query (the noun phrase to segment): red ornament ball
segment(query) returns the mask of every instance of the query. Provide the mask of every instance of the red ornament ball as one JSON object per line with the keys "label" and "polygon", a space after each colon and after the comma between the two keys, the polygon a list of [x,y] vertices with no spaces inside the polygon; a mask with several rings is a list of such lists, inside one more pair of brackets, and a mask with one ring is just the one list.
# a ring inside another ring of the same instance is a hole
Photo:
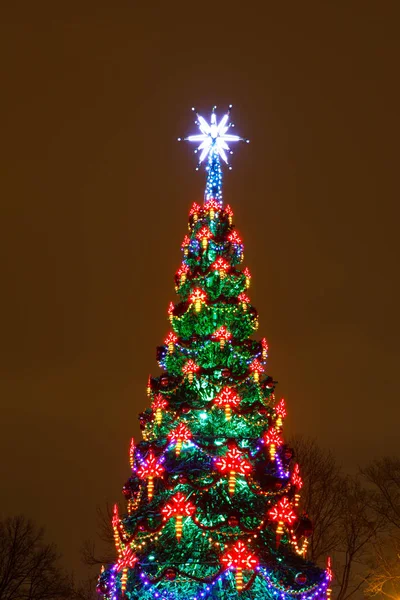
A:
{"label": "red ornament ball", "polygon": [[307,581],[307,575],[304,573],[299,572],[295,577],[295,582],[300,585],[305,585]]}
{"label": "red ornament ball", "polygon": [[166,376],[162,376],[160,380],[161,386],[165,387],[168,386],[169,382],[169,378]]}
{"label": "red ornament ball", "polygon": [[175,579],[176,577],[176,570],[173,568],[167,568],[165,572],[165,577],[169,580],[171,581]]}
{"label": "red ornament ball", "polygon": [[290,460],[292,458],[293,454],[293,450],[290,448],[285,448],[284,455],[285,460]]}
{"label": "red ornament ball", "polygon": [[181,408],[181,412],[184,414],[186,414],[191,410],[189,405],[185,403],[186,404],[182,404]]}
{"label": "red ornament ball", "polygon": [[238,516],[234,514],[233,514],[228,517],[228,525],[231,527],[236,527],[238,526],[240,521],[239,520]]}
{"label": "red ornament ball", "polygon": [[223,378],[226,378],[230,376],[231,374],[231,372],[229,368],[224,368],[221,370],[221,374]]}
{"label": "red ornament ball", "polygon": [[189,481],[188,480],[187,476],[186,476],[182,474],[180,475],[179,476],[179,483],[184,484],[185,484]]}

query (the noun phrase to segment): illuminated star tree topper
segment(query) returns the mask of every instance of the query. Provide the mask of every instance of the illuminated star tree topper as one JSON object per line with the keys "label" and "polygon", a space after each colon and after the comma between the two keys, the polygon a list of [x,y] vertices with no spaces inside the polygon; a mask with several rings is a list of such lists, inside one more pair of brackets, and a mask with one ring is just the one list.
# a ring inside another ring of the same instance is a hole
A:
{"label": "illuminated star tree topper", "polygon": [[[200,134],[191,135],[183,139],[186,141],[198,143],[195,153],[200,152],[200,154],[197,170],[203,161],[208,157],[206,171],[208,172],[205,193],[205,202],[213,199],[222,204],[222,172],[220,158],[228,165],[228,157],[227,152],[233,154],[228,144],[233,142],[244,141],[249,142],[249,140],[227,132],[234,126],[230,121],[230,114],[232,105],[230,105],[228,111],[218,123],[215,111],[216,107],[213,107],[209,124],[195,109],[191,109],[196,113],[197,119],[196,123],[200,130]],[[178,138],[180,142],[182,138]]]}

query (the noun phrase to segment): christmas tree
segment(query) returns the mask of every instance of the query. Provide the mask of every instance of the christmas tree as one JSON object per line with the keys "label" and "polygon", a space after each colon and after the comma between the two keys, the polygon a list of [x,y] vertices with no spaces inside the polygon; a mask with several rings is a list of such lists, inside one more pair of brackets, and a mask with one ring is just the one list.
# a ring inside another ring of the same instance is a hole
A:
{"label": "christmas tree", "polygon": [[120,515],[116,506],[112,522],[118,560],[101,573],[98,588],[107,600],[116,600],[126,596],[133,600],[179,600],[226,599],[297,598],[304,600],[328,598],[330,594],[331,569],[322,570],[307,560],[307,543],[313,529],[308,518],[300,512],[299,505],[302,482],[298,465],[294,463],[293,452],[284,442],[282,427],[286,411],[284,400],[277,401],[274,394],[275,381],[264,372],[268,350],[266,340],[256,341],[251,338],[258,326],[258,315],[248,296],[251,277],[249,270],[241,267],[243,259],[243,243],[233,223],[233,213],[229,205],[223,205],[221,159],[226,162],[229,144],[243,139],[230,133],[229,112],[218,123],[213,109],[210,125],[198,114],[199,134],[185,139],[199,143],[200,163],[206,159],[207,181],[203,206],[194,203],[189,214],[189,231],[182,243],[183,260],[175,276],[175,288],[179,299],[168,308],[171,330],[157,349],[157,359],[163,373],[158,377],[149,377],[147,391],[152,406],[139,416],[144,441],[130,447],[131,475],[123,490],[127,503],[127,514]]}

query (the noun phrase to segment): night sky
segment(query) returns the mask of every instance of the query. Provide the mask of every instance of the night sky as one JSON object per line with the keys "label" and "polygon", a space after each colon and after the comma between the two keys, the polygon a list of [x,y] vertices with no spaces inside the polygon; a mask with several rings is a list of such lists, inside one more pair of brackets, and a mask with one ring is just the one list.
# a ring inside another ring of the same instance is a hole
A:
{"label": "night sky", "polygon": [[122,499],[120,491],[128,475],[128,448],[131,435],[140,437],[136,415],[149,404],[145,391],[148,373],[158,374],[154,351],[169,330],[166,310],[174,295],[173,276],[181,261],[180,244],[186,232],[189,205],[202,200],[206,174],[197,172],[191,147],[176,143],[177,136],[194,132],[192,105],[207,114],[214,103],[221,112],[232,102],[237,132],[251,139],[251,144],[235,148],[233,171],[225,174],[225,199],[235,210],[235,222],[245,244],[245,261],[252,273],[251,299],[260,313],[260,337],[266,336],[270,345],[269,372],[280,382],[276,396],[284,395],[290,408],[286,431],[314,436],[350,470],[378,456],[399,453],[399,247],[399,2],[227,2],[208,3],[83,0],[64,2],[23,0],[3,3],[0,23],[1,113],[1,359],[0,512],[4,515],[23,512],[47,527],[49,538],[57,542],[69,568],[79,567],[79,545],[95,532],[96,506]]}

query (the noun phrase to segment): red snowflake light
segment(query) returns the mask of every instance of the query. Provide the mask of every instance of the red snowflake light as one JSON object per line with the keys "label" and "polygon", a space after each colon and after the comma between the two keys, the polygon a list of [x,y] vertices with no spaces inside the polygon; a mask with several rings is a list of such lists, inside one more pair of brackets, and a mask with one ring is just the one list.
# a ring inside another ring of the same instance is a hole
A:
{"label": "red snowflake light", "polygon": [[195,288],[189,298],[190,302],[194,303],[196,312],[200,312],[201,308],[201,304],[206,301],[207,297],[207,295],[205,291],[200,288]]}
{"label": "red snowflake light", "polygon": [[280,539],[284,531],[283,526],[285,524],[292,525],[297,517],[296,513],[293,510],[289,500],[285,495],[269,512],[270,518],[274,521],[278,521],[278,524],[276,532],[276,543],[278,548],[280,541]]}
{"label": "red snowflake light", "polygon": [[201,240],[202,245],[203,249],[206,249],[207,247],[208,242],[213,236],[212,232],[210,230],[207,226],[203,226],[198,232],[196,235],[197,239]]}
{"label": "red snowflake light", "polygon": [[225,386],[215,398],[214,401],[215,404],[220,407],[224,407],[226,419],[229,420],[231,417],[231,409],[239,405],[240,403],[241,399],[231,387]]}
{"label": "red snowflake light", "polygon": [[168,350],[170,354],[172,353],[174,349],[174,345],[178,339],[178,337],[172,332],[170,332],[167,336],[164,341],[164,344],[168,346]]}
{"label": "red snowflake light", "polygon": [[254,359],[252,363],[250,364],[249,368],[253,375],[255,381],[258,382],[260,374],[264,372],[264,368],[260,362],[259,363],[258,359]]}
{"label": "red snowflake light", "polygon": [[175,529],[176,527],[176,536],[179,542],[182,536],[182,517],[186,516],[187,517],[192,516],[196,510],[196,506],[189,501],[188,500],[185,495],[179,492],[171,498],[171,502],[166,503],[160,512],[163,514],[164,520],[168,520],[172,517],[176,517]]}
{"label": "red snowflake light", "polygon": [[199,371],[200,367],[191,359],[190,360],[186,362],[182,369],[183,374],[188,376],[188,379],[189,383],[193,383],[194,373],[198,371]]}
{"label": "red snowflake light", "polygon": [[138,561],[138,557],[134,553],[130,546],[126,546],[123,551],[116,564],[116,569],[118,573],[123,569],[129,568],[133,568]]}
{"label": "red snowflake light", "polygon": [[233,212],[230,206],[231,205],[226,205],[224,210],[225,214],[229,216],[233,216]]}
{"label": "red snowflake light", "polygon": [[298,489],[300,490],[303,485],[303,481],[300,475],[300,469],[298,464],[296,463],[294,467],[291,480],[293,485]]}
{"label": "red snowflake light", "polygon": [[295,496],[294,497],[295,503],[295,507],[299,507],[300,498],[300,494],[299,492],[303,485],[303,480],[300,475],[300,471],[299,466],[297,463],[294,466],[294,467],[292,475],[291,480],[292,485],[296,488]]}
{"label": "red snowflake light", "polygon": [[194,202],[189,212],[189,214],[190,216],[198,214],[200,212],[201,208],[196,202]]}
{"label": "red snowflake light", "polygon": [[275,461],[276,451],[276,447],[283,445],[283,440],[276,429],[272,426],[264,435],[264,443],[269,446],[271,459]]}
{"label": "red snowflake light", "polygon": [[173,317],[173,312],[175,307],[173,302],[170,302],[168,309],[168,313],[170,322],[172,323]]}
{"label": "red snowflake light", "polygon": [[228,240],[232,243],[238,245],[242,245],[243,243],[240,237],[236,231],[232,231],[228,236]]}
{"label": "red snowflake light", "polygon": [[234,568],[236,571],[236,583],[237,591],[241,591],[243,588],[243,576],[242,571],[243,569],[250,570],[254,570],[258,564],[258,560],[248,549],[242,541],[239,540],[221,556],[221,564],[228,569]]}
{"label": "red snowflake light", "polygon": [[182,263],[180,267],[177,272],[177,275],[180,276],[180,275],[188,273],[189,269],[189,267],[186,263]]}
{"label": "red snowflake light", "polygon": [[204,203],[204,210],[210,213],[210,218],[214,220],[215,212],[216,212],[222,209],[219,203],[214,199],[211,199]]}
{"label": "red snowflake light", "polygon": [[285,400],[282,398],[279,403],[275,406],[275,412],[277,416],[276,422],[276,426],[279,428],[282,427],[283,422],[283,418],[286,417],[287,412],[286,409],[285,404]]}
{"label": "red snowflake light", "polygon": [[181,245],[181,248],[183,248],[189,245],[190,243],[190,239],[188,235],[185,235]]}
{"label": "red snowflake light", "polygon": [[152,450],[150,450],[146,458],[142,461],[140,466],[137,471],[137,475],[142,479],[148,479],[148,496],[149,500],[153,497],[154,485],[153,479],[156,477],[161,477],[163,474],[165,469],[157,460],[154,455]]}
{"label": "red snowflake light", "polygon": [[168,403],[166,399],[160,394],[157,394],[154,398],[153,402],[152,403],[152,408],[155,413],[155,418],[157,426],[161,425],[162,419],[162,410],[168,407]]}
{"label": "red snowflake light", "polygon": [[186,234],[181,245],[181,249],[184,251],[184,255],[187,256],[188,254],[188,248],[190,243],[190,239]]}
{"label": "red snowflake light", "polygon": [[232,335],[227,329],[225,326],[221,326],[217,331],[212,334],[211,338],[220,342],[220,346],[222,350],[226,342],[230,339],[231,339]]}
{"label": "red snowflake light", "polygon": [[252,471],[252,465],[247,460],[243,458],[243,454],[239,451],[237,447],[233,447],[223,456],[218,458],[215,462],[217,469],[222,473],[229,473],[228,487],[230,496],[235,492],[236,474],[246,475]]}
{"label": "red snowflake light", "polygon": [[188,441],[192,438],[192,434],[190,430],[185,423],[181,422],[176,428],[169,433],[168,438],[170,441],[176,443],[176,454],[179,456],[182,445],[182,443]]}
{"label": "red snowflake light", "polygon": [[242,303],[242,307],[244,311],[247,311],[247,306],[249,302],[250,304],[250,298],[243,292],[241,292],[238,296],[238,300]]}
{"label": "red snowflake light", "polygon": [[217,271],[219,271],[221,278],[224,278],[227,272],[230,268],[230,265],[224,258],[220,257],[212,264],[212,268]]}
{"label": "red snowflake light", "polygon": [[185,282],[187,278],[187,274],[190,270],[187,264],[183,263],[182,263],[179,269],[177,270],[176,275],[176,279],[178,279],[181,285]]}
{"label": "red snowflake light", "polygon": [[262,348],[262,356],[264,360],[267,358],[268,352],[268,348],[269,350],[268,344],[266,338],[262,338],[261,342]]}

